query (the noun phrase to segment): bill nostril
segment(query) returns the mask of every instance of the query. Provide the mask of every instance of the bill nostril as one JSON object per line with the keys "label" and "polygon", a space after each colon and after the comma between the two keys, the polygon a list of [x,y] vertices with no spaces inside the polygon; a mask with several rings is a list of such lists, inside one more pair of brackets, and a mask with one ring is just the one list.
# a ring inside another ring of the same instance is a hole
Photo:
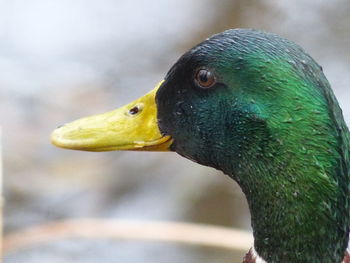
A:
{"label": "bill nostril", "polygon": [[129,114],[133,115],[137,115],[135,114],[139,113],[140,110],[138,106],[136,106],[134,107],[129,110]]}
{"label": "bill nostril", "polygon": [[131,115],[136,115],[140,113],[143,109],[144,105],[143,103],[139,103],[137,104],[130,109],[129,108],[128,114]]}

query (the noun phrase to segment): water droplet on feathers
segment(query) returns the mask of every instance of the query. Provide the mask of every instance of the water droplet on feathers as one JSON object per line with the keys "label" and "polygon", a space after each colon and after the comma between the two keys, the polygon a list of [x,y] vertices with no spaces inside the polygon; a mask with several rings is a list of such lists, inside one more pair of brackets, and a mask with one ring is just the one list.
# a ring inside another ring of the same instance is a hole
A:
{"label": "water droplet on feathers", "polygon": [[288,118],[287,118],[281,121],[284,123],[293,123],[293,119],[290,117]]}
{"label": "water droplet on feathers", "polygon": [[263,241],[265,245],[266,243],[266,246],[269,242],[269,238],[264,238]]}

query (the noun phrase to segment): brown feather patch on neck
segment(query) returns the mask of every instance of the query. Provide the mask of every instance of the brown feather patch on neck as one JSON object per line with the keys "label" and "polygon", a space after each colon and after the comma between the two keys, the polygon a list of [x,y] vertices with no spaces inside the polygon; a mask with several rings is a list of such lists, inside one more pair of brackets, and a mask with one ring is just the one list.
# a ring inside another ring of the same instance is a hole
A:
{"label": "brown feather patch on neck", "polygon": [[255,257],[252,252],[252,249],[250,249],[244,257],[243,259],[243,263],[255,263],[256,261],[255,262]]}
{"label": "brown feather patch on neck", "polygon": [[346,251],[345,254],[344,258],[342,262],[343,263],[350,263],[350,255],[348,251]]}
{"label": "brown feather patch on neck", "polygon": [[[266,261],[261,258],[257,253],[254,248],[251,248],[245,256],[243,260],[243,263],[266,263]],[[348,263],[347,261],[346,263]]]}

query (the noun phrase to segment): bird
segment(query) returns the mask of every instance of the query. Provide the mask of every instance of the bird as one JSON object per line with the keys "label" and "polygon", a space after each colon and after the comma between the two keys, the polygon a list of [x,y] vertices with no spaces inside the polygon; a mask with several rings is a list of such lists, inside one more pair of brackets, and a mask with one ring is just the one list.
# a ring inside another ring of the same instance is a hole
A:
{"label": "bird", "polygon": [[142,97],[120,108],[106,113],[83,118],[64,125],[54,130],[51,136],[52,143],[62,148],[91,151],[131,150],[150,151],[172,151],[199,164],[216,168],[237,182],[245,195],[249,206],[254,239],[254,244],[243,259],[244,263],[262,262],[273,263],[286,262],[290,263],[305,262],[330,263],[350,262],[350,257],[347,251],[350,217],[350,136],[340,107],[321,66],[297,44],[275,34],[253,29],[230,29],[210,37],[184,53],[170,69],[161,82],[151,91]]}

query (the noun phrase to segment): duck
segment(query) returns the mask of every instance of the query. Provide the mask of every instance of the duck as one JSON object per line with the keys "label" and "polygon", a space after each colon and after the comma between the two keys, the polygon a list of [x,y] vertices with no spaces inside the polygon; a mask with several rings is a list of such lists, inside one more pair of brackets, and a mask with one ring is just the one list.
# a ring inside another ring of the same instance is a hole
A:
{"label": "duck", "polygon": [[231,29],[214,35],[195,46],[181,56],[155,88],[144,96],[116,110],[83,118],[64,125],[53,131],[51,138],[53,144],[61,148],[89,151],[131,150],[136,151],[171,151],[200,164],[218,169],[238,183],[247,200],[251,215],[254,243],[252,247],[243,259],[244,263],[262,262],[273,263],[285,262],[292,263],[306,262],[329,263],[350,262],[347,246],[349,241],[350,209],[350,136],[340,107],[321,66],[297,44],[275,34],[252,29]]}

